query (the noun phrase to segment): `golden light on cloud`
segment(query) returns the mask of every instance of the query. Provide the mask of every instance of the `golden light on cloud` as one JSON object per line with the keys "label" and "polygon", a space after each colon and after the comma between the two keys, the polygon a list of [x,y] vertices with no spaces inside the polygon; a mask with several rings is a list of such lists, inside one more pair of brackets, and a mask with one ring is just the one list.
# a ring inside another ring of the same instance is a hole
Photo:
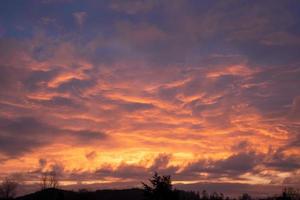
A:
{"label": "golden light on cloud", "polygon": [[[191,186],[195,184],[241,184],[282,186],[299,184],[300,164],[300,116],[300,96],[299,45],[296,33],[298,21],[291,10],[277,2],[270,7],[263,3],[261,7],[238,4],[239,12],[232,11],[231,18],[226,11],[235,7],[233,2],[204,4],[200,2],[195,3],[177,2],[168,6],[162,2],[144,7],[139,4],[105,3],[101,6],[85,2],[87,10],[77,10],[77,0],[63,13],[58,9],[48,10],[48,6],[58,7],[59,3],[55,1],[35,3],[37,8],[30,18],[23,10],[34,3],[30,1],[17,14],[13,7],[7,7],[8,12],[1,12],[5,6],[0,10],[0,178],[18,174],[28,184],[34,185],[42,172],[53,170],[60,174],[63,186],[84,185],[134,186],[149,177],[153,171],[172,175],[175,184]],[[276,29],[285,29],[277,33],[272,22],[276,22]],[[67,5],[71,2],[59,2]],[[279,20],[277,13],[282,13]],[[274,41],[281,37],[281,42]]]}

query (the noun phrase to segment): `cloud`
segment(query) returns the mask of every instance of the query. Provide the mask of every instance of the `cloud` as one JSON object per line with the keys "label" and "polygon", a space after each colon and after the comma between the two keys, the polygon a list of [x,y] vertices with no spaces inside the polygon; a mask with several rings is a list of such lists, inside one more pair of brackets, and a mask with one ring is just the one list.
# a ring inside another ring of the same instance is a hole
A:
{"label": "cloud", "polygon": [[[3,31],[0,40],[0,149],[1,171],[8,173],[16,171],[24,172],[36,164],[37,171],[63,162],[62,175],[66,180],[91,181],[112,181],[107,185],[137,184],[142,179],[148,178],[153,170],[173,175],[175,180],[187,183],[201,180],[211,182],[219,181],[220,187],[227,188],[227,182],[240,182],[252,184],[294,182],[290,179],[299,167],[299,88],[300,83],[298,30],[299,22],[298,3],[292,1],[276,2],[250,2],[246,4],[235,1],[218,2],[210,1],[175,1],[171,3],[152,1],[117,1],[100,4],[95,1],[80,3],[76,1],[69,2],[53,1],[46,3],[34,3],[30,1],[20,9],[11,9],[10,4],[3,5],[0,9]],[[251,186],[242,186],[252,191]]]}
{"label": "cloud", "polygon": [[295,97],[293,101],[291,110],[288,116],[288,118],[292,120],[297,122],[298,120],[299,122],[300,116],[300,96],[296,96],[298,97]]}
{"label": "cloud", "polygon": [[263,157],[262,155],[258,155],[253,152],[246,153],[242,152],[243,153],[234,154],[225,159],[215,160],[217,161],[209,160],[199,160],[195,162],[190,163],[183,171],[182,174],[188,174],[192,173],[196,176],[200,173],[208,173],[208,176],[217,177],[223,177],[221,176],[230,177],[235,177],[239,176],[248,172],[252,172],[256,166],[260,163]]}
{"label": "cloud", "polygon": [[261,156],[254,154],[256,153],[251,152],[249,153],[242,153],[235,155],[230,156],[230,157],[225,160],[217,161],[215,164],[215,169],[219,170],[222,172],[244,173],[252,170],[259,162],[261,158]]}
{"label": "cloud", "polygon": [[153,162],[152,166],[151,167],[152,171],[156,171],[161,168],[166,168],[168,165],[170,161],[171,155],[163,154],[161,154],[157,156]]}
{"label": "cloud", "polygon": [[38,160],[40,161],[39,162],[40,168],[44,168],[46,166],[47,162],[47,160],[42,158]]}
{"label": "cloud", "polygon": [[244,140],[242,141],[241,141],[233,146],[232,149],[234,151],[239,151],[237,152],[242,151],[247,151],[248,149],[251,145],[248,141]]}
{"label": "cloud", "polygon": [[92,160],[96,158],[97,156],[97,152],[96,151],[92,151],[86,154],[86,158],[89,160]]}
{"label": "cloud", "polygon": [[133,15],[135,14],[148,12],[158,3],[155,1],[139,1],[133,0],[135,1],[113,1],[115,2],[111,3],[110,8],[115,11],[122,12],[127,13],[125,14]]}
{"label": "cloud", "polygon": [[87,13],[83,11],[79,11],[81,12],[75,12],[74,11],[73,16],[76,22],[79,26],[80,27],[82,27],[87,17]]}
{"label": "cloud", "polygon": [[25,153],[31,152],[31,151],[50,144],[58,141],[56,140],[61,140],[61,142],[67,138],[73,143],[82,144],[80,145],[89,144],[96,142],[101,141],[106,138],[105,134],[97,131],[83,130],[78,130],[62,129],[38,120],[34,118],[30,117],[22,117],[24,118],[11,119],[1,118],[0,122],[1,126],[1,135],[0,133],[1,141],[1,152],[9,156],[20,156]]}
{"label": "cloud", "polygon": [[27,152],[35,148],[37,148],[43,145],[45,143],[41,141],[36,141],[32,139],[26,139],[28,138],[22,139],[21,139],[9,136],[2,136],[1,134],[1,152],[7,155],[12,156],[17,156],[25,152]]}
{"label": "cloud", "polygon": [[299,183],[299,171],[298,173],[296,172],[294,173],[290,176],[285,178],[283,182],[284,185],[292,186],[297,185],[299,185],[300,181]]}
{"label": "cloud", "polygon": [[28,76],[24,82],[24,86],[29,89],[33,91],[36,90],[40,89],[41,87],[45,87],[48,81],[49,81],[55,77],[59,72],[57,69],[53,69],[48,71],[38,70],[34,71]]}
{"label": "cloud", "polygon": [[288,156],[284,155],[283,153],[277,152],[272,155],[272,158],[264,162],[267,168],[271,168],[280,171],[291,171],[298,170],[300,166],[300,157],[296,155]]}
{"label": "cloud", "polygon": [[138,24],[127,21],[122,21],[117,23],[116,24],[116,29],[118,33],[117,37],[118,37],[123,44],[123,45],[127,45],[128,47],[132,47],[132,50],[136,49],[137,50],[148,51],[153,45],[163,41],[167,36],[163,31],[153,24],[142,23]]}
{"label": "cloud", "polygon": [[[178,171],[179,167],[169,164],[169,159],[170,155],[162,154],[160,154],[152,159],[149,167],[144,166],[141,164],[133,164],[121,163],[115,167],[107,165],[108,166],[102,166],[98,168],[95,172],[95,176],[99,179],[108,179],[113,178],[126,181],[137,181],[145,180],[152,175],[155,171],[159,173],[167,175],[168,174],[176,174],[176,171]],[[88,175],[89,173],[85,174]]]}
{"label": "cloud", "polygon": [[2,153],[13,156],[16,156],[25,152],[27,152],[37,147],[44,146],[47,142],[44,138],[38,136],[43,136],[44,133],[49,134],[53,134],[56,130],[52,127],[45,124],[39,122],[34,119],[30,118],[25,118],[13,120],[2,118],[1,121],[1,144],[2,142],[1,149]]}
{"label": "cloud", "polygon": [[299,45],[300,43],[300,38],[296,35],[291,34],[287,32],[276,32],[267,36],[262,42],[267,45],[277,45],[281,46],[288,45]]}

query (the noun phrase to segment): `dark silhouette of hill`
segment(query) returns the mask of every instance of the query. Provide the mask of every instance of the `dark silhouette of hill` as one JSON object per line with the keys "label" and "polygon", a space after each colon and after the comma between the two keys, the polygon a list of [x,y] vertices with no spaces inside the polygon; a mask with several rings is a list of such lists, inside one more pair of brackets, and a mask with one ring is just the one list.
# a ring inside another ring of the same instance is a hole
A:
{"label": "dark silhouette of hill", "polygon": [[143,190],[139,189],[135,189],[113,190],[99,190],[92,192],[87,191],[79,192],[70,191],[57,189],[47,189],[40,191],[20,197],[16,198],[18,200],[99,200],[97,199],[106,200],[120,200],[122,199],[127,200],[125,199],[132,200],[143,200]]}
{"label": "dark silhouette of hill", "polygon": [[15,199],[22,200],[61,200],[69,200],[67,199],[74,200],[79,199],[78,196],[77,192],[63,190],[51,188],[47,189],[46,189],[36,192],[23,196],[17,198]]}
{"label": "dark silhouette of hill", "polygon": [[[79,192],[50,188],[20,197],[14,199],[19,200],[146,200],[145,194],[143,189],[134,189],[112,190],[83,191],[79,191]],[[203,195],[203,192],[199,197],[198,193],[179,190],[176,190],[178,197],[173,200],[182,200],[236,200],[236,198],[230,198],[222,196],[221,194],[215,193]],[[282,195],[278,196],[273,196],[262,198],[253,198],[259,200],[300,200],[299,195],[286,193],[286,191],[283,191]],[[239,200],[253,200],[250,195],[244,194],[237,199]],[[164,198],[152,198],[154,199],[165,200]]]}
{"label": "dark silhouette of hill", "polygon": [[[59,189],[55,189],[51,188],[53,189],[47,189],[43,190],[30,194],[20,197],[16,198],[16,200],[145,200],[144,191],[143,189],[134,189],[112,190],[107,190],[87,191],[83,191],[79,192],[63,190]],[[182,197],[185,197],[180,199],[188,200],[192,200],[196,199],[194,194],[190,192],[181,191],[177,190],[176,192]]]}

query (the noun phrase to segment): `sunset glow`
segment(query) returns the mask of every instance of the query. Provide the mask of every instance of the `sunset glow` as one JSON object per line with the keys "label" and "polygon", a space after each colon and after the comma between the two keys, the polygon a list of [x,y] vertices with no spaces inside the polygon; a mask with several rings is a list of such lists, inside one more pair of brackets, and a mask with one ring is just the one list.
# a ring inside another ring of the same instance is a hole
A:
{"label": "sunset glow", "polygon": [[0,3],[0,179],[9,176],[18,177],[26,187],[38,185],[41,173],[54,170],[59,173],[61,185],[72,188],[117,188],[140,187],[140,182],[148,179],[154,171],[171,175],[177,187],[187,189],[203,188],[207,184],[252,184],[254,193],[260,193],[263,187],[269,187],[264,192],[276,192],[280,186],[300,186],[300,2],[291,0],[281,1],[135,1],[30,0],[26,1],[5,0]]}

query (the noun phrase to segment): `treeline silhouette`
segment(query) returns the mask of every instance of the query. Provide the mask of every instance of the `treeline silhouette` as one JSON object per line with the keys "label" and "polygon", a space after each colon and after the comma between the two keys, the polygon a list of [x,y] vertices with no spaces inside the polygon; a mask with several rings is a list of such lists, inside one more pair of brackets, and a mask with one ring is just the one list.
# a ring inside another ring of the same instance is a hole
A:
{"label": "treeline silhouette", "polygon": [[8,178],[4,179],[0,185],[0,200],[10,200],[14,199],[19,200],[257,200],[300,200],[300,191],[293,188],[284,188],[281,195],[259,198],[253,198],[248,194],[246,193],[237,198],[233,198],[226,196],[222,193],[214,192],[209,194],[205,189],[201,192],[177,190],[173,188],[171,176],[166,176],[155,173],[149,180],[149,184],[147,184],[142,182],[143,189],[138,188],[119,190],[103,190],[89,191],[85,189],[81,189],[77,191],[71,191],[58,189],[59,184],[56,173],[46,173],[42,175],[41,182],[41,189],[34,193],[15,198],[18,185],[18,183]]}

